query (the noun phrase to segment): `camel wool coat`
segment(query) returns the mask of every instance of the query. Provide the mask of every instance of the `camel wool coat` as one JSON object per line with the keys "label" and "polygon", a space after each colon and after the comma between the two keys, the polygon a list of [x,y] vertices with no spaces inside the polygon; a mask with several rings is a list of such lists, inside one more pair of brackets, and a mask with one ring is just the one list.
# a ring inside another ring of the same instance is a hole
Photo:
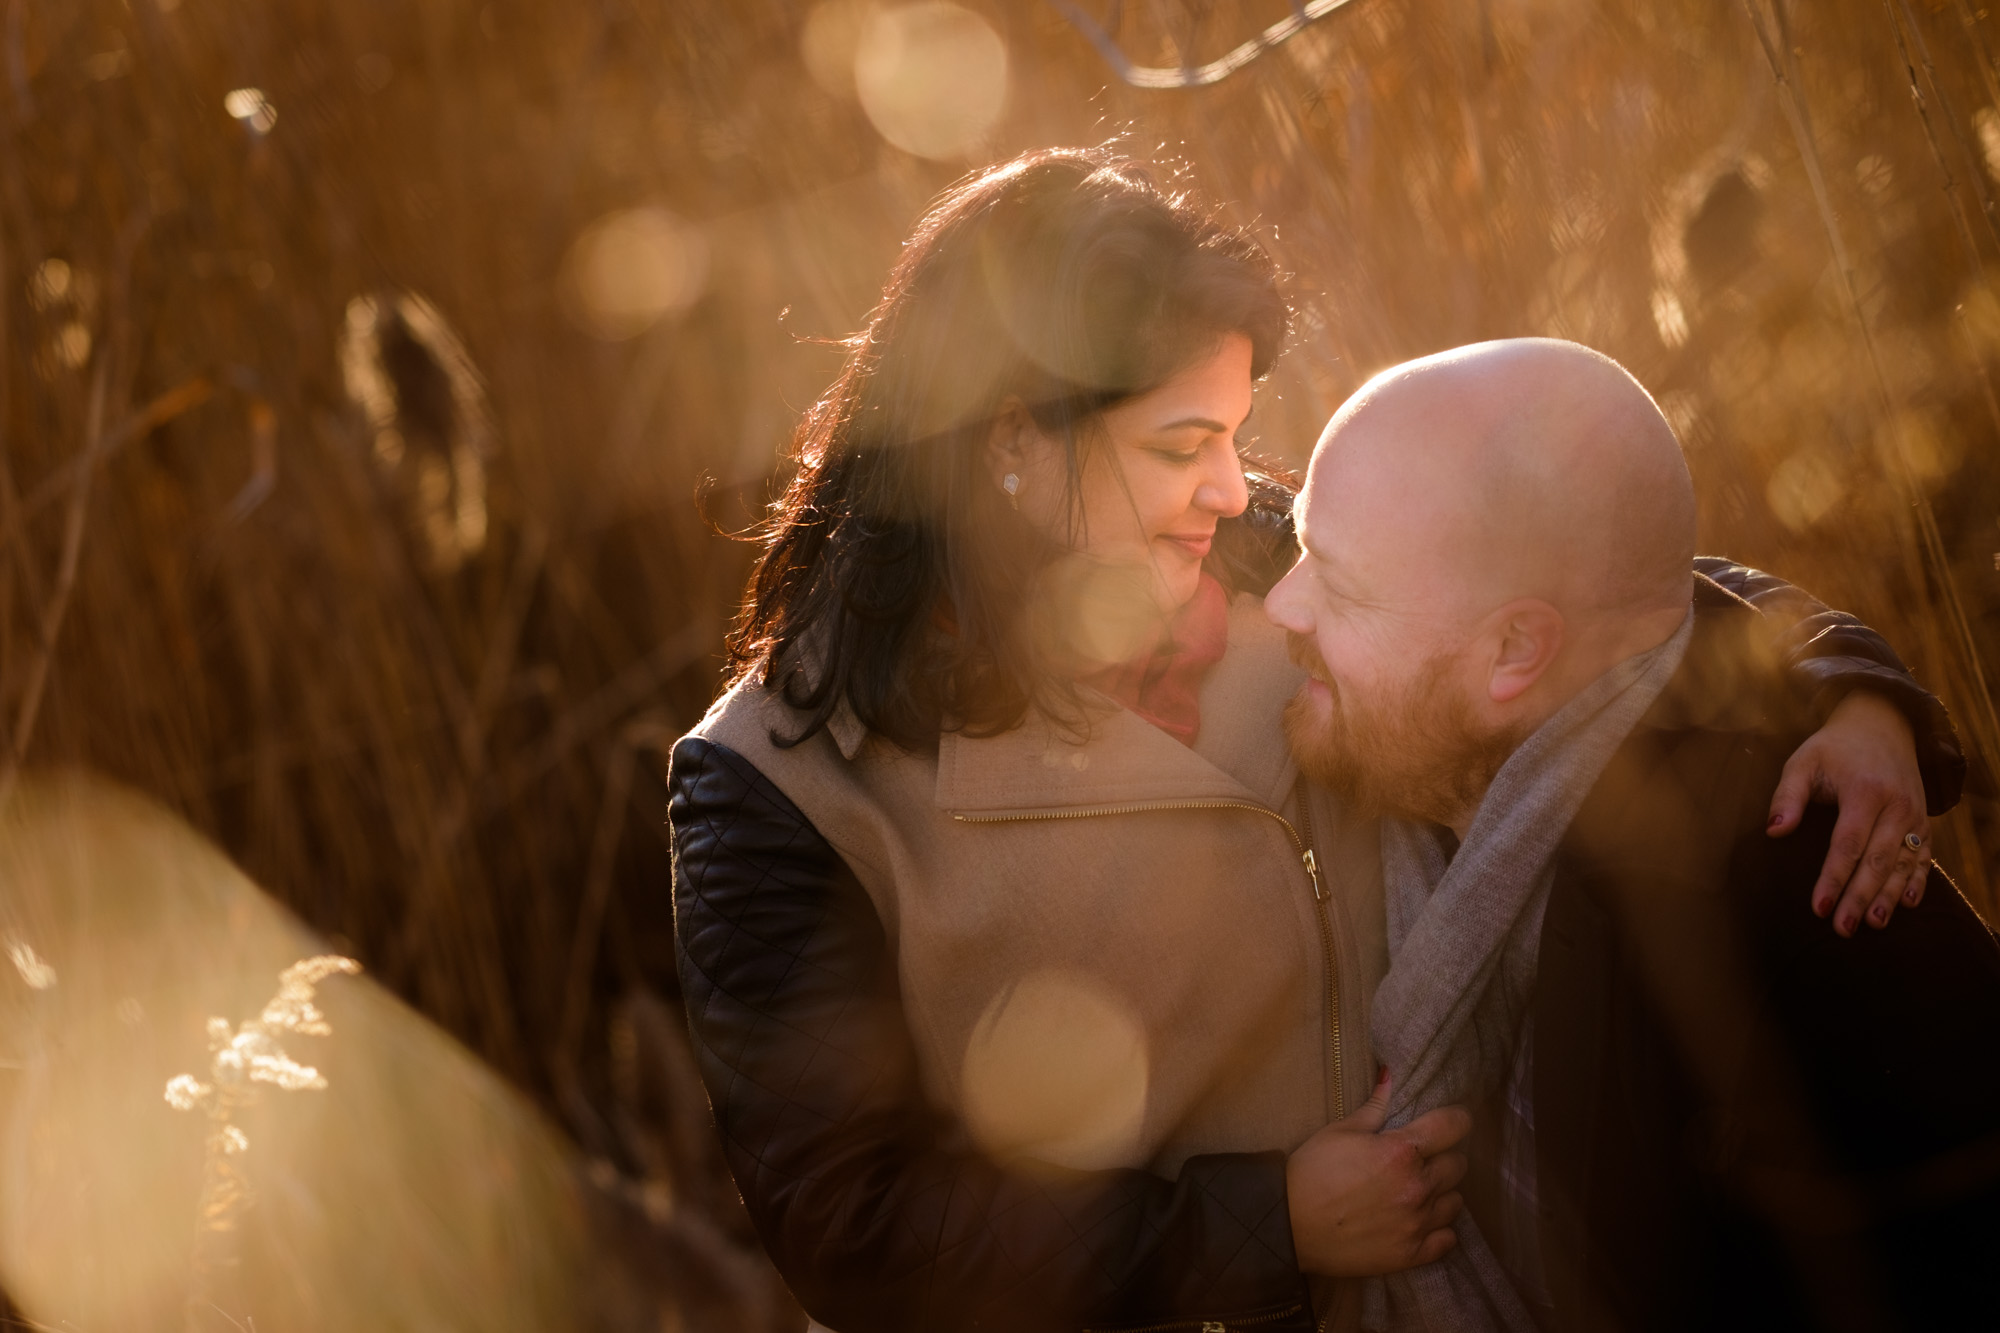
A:
{"label": "camel wool coat", "polygon": [[1200,734],[1191,749],[1129,712],[1106,707],[1081,743],[1039,717],[996,737],[944,733],[934,756],[903,750],[842,712],[826,730],[789,749],[773,740],[799,731],[797,716],[769,690],[747,681],[725,694],[692,732],[748,759],[795,804],[856,874],[884,924],[927,1096],[962,1121],[981,1149],[1084,1169],[1139,1166],[1170,1177],[1193,1155],[1290,1149],[1367,1098],[1375,1076],[1367,1035],[1369,998],[1386,967],[1377,829],[1300,780],[1283,739],[1282,710],[1304,679],[1255,596],[1232,599],[1228,651],[1202,685]]}

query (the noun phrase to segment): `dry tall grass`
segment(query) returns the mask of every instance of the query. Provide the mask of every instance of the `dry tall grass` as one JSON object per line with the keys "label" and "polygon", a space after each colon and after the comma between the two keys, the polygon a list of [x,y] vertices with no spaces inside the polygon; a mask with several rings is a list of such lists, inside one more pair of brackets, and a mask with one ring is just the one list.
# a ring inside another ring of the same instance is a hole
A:
{"label": "dry tall grass", "polygon": [[[1555,332],[1602,346],[1653,386],[1686,438],[1703,496],[1706,546],[1779,571],[1886,630],[1954,709],[1982,766],[2000,751],[1990,695],[2000,603],[2000,406],[1990,373],[2000,346],[2000,31],[1962,0],[1356,0],[1210,88],[1130,89],[1054,3],[968,0],[1006,44],[1006,109],[969,158],[923,160],[888,144],[840,77],[838,10],[805,46],[806,8],[773,0],[310,4],[297,0],[6,0],[0,22],[0,785],[23,765],[81,761],[154,793],[217,837],[256,880],[557,1113],[595,1166],[631,1308],[734,1310],[739,1323],[780,1320],[714,1153],[673,1008],[661,755],[706,703],[743,554],[696,521],[695,482],[712,473],[725,522],[753,513],[793,417],[831,373],[834,353],[808,340],[853,329],[922,201],[971,161],[1119,132],[1268,230],[1297,279],[1307,318],[1260,404],[1262,448],[1299,458],[1342,394],[1387,362],[1485,336]],[[1200,64],[1291,12],[1284,0],[1092,0],[1082,7],[1141,65]],[[696,254],[679,312],[642,329],[587,301],[599,220],[632,208],[617,224]],[[1988,909],[2000,864],[2000,810],[1988,786],[1945,824],[1939,850]]]}

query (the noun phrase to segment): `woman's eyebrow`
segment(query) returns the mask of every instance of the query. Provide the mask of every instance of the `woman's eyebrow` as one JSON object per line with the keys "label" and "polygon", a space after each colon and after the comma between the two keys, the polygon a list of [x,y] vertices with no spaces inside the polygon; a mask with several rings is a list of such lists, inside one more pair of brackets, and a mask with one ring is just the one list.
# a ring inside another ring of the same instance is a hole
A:
{"label": "woman's eyebrow", "polygon": [[1222,423],[1210,418],[1200,417],[1186,417],[1155,427],[1160,432],[1196,427],[1210,433],[1227,433],[1229,428]]}

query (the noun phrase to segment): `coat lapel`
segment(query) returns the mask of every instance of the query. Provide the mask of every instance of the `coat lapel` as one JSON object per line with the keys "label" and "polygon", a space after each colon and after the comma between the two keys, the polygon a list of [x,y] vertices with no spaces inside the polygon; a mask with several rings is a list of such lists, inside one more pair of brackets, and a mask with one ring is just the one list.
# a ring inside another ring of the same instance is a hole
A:
{"label": "coat lapel", "polygon": [[1304,676],[1286,660],[1282,634],[1265,619],[1259,599],[1238,596],[1231,605],[1229,649],[1202,686],[1202,729],[1193,749],[1109,701],[1092,715],[1088,741],[1081,745],[1039,715],[998,736],[976,738],[952,731],[941,736],[935,798],[937,808],[956,813],[994,815],[1172,801],[1220,800],[1276,807],[1284,801],[1296,773],[1283,741],[1282,709]]}

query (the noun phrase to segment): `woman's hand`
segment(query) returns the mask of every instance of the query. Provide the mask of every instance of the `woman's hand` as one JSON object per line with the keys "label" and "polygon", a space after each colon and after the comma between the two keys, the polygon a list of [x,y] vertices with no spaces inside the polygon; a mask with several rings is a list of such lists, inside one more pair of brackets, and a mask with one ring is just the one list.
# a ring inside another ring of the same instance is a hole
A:
{"label": "woman's hand", "polygon": [[1369,1100],[1355,1113],[1318,1131],[1290,1155],[1286,1167],[1288,1202],[1297,1261],[1304,1272],[1343,1277],[1385,1274],[1436,1261],[1457,1243],[1452,1225],[1464,1207],[1457,1189],[1468,1167],[1463,1152],[1453,1151],[1471,1129],[1471,1116],[1459,1106],[1435,1109],[1394,1130],[1382,1131],[1390,1083],[1385,1073]]}
{"label": "woman's hand", "polygon": [[[1910,724],[1892,704],[1864,690],[1854,690],[1837,705],[1824,725],[1789,758],[1771,804],[1768,834],[1783,837],[1798,827],[1808,801],[1836,802],[1839,812],[1827,858],[1812,895],[1812,910],[1823,918],[1832,912],[1836,931],[1850,937],[1864,917],[1877,928],[1886,925],[1898,903],[1914,906],[1922,899],[1928,871],[1930,835],[1925,796]],[[1904,840],[1909,833],[1919,840],[1914,850]]]}

